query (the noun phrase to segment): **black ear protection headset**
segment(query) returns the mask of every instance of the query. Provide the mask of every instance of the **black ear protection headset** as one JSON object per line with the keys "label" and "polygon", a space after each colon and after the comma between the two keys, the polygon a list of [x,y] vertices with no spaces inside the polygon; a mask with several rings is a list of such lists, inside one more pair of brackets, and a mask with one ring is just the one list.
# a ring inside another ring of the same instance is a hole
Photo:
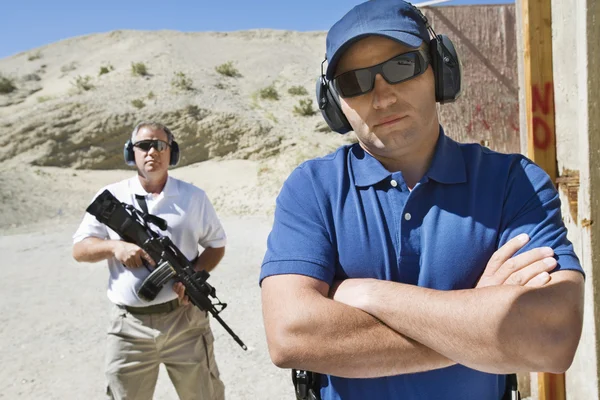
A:
{"label": "black ear protection headset", "polygon": [[[411,4],[413,8],[422,19],[427,29],[433,36],[429,43],[430,63],[435,77],[435,93],[436,101],[442,104],[455,101],[461,95],[461,88],[462,72],[459,57],[451,40],[445,35],[437,35],[422,12]],[[321,75],[317,81],[316,90],[317,101],[324,119],[332,130],[341,134],[349,132],[352,128],[342,111],[339,96],[334,87],[328,80],[323,71],[323,65],[327,60],[325,59],[321,65]]]}
{"label": "black ear protection headset", "polygon": [[[164,130],[168,137],[172,139],[170,145],[170,159],[169,166],[175,166],[179,162],[180,156],[180,152],[178,144],[174,139],[174,135],[172,133],[168,128],[163,126]],[[130,138],[124,145],[124,157],[126,164],[131,166],[135,166],[135,159],[133,142]],[[137,125],[134,129],[132,133],[132,137],[136,136],[141,126],[148,124],[143,122]]]}

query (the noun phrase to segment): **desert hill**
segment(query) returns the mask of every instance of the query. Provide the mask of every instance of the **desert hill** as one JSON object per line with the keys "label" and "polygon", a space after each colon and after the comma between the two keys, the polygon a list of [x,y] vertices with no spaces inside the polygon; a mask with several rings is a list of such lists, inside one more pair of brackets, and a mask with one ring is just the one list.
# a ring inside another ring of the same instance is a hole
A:
{"label": "desert hill", "polygon": [[[220,212],[228,214],[267,214],[272,211],[275,197],[284,179],[295,166],[305,159],[325,154],[343,144],[354,140],[353,134],[341,136],[328,130],[314,104],[314,89],[325,51],[325,32],[300,32],[263,30],[233,32],[119,31],[70,38],[0,60],[0,229],[11,229],[36,223],[78,217],[100,185],[132,175],[122,160],[122,148],[136,122],[145,119],[159,120],[171,127],[182,150],[182,162],[172,173],[205,188]],[[443,124],[449,136],[468,141],[488,141],[491,148],[503,151],[518,151],[518,128],[516,88],[516,55],[514,51],[514,5],[447,7],[427,9],[426,13],[437,30],[453,38],[461,56],[464,74],[463,97],[456,103],[440,107]]]}

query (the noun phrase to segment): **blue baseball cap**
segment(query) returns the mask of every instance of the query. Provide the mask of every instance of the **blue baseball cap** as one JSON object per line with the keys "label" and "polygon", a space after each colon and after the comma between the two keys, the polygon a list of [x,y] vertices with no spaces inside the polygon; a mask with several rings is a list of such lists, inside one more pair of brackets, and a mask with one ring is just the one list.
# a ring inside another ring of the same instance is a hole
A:
{"label": "blue baseball cap", "polygon": [[428,44],[430,37],[424,20],[414,6],[402,0],[369,0],[361,4],[357,5],[332,26],[327,35],[326,44],[326,55],[328,62],[326,73],[327,79],[332,79],[340,59],[343,54],[352,44],[365,37],[375,35],[386,37],[397,41],[410,48],[417,49],[425,40]]}

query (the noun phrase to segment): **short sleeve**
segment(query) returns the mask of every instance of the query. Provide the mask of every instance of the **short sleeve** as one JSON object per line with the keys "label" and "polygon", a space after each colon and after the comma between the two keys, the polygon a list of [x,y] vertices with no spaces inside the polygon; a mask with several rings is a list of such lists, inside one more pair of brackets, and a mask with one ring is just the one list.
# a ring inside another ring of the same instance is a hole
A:
{"label": "short sleeve", "polygon": [[300,274],[324,281],[331,285],[335,272],[336,254],[319,201],[324,197],[316,192],[313,180],[300,166],[294,171],[285,182],[277,198],[273,227],[268,239],[266,253],[261,267],[260,282],[265,278],[272,275],[287,274]]}
{"label": "short sleeve", "polygon": [[523,157],[520,163],[515,163],[510,174],[505,200],[501,233],[498,248],[512,238],[522,233],[527,233],[531,239],[519,253],[535,248],[547,246],[553,249],[559,266],[552,272],[560,270],[575,270],[584,273],[571,243],[567,238],[567,230],[562,220],[561,205],[558,193],[548,174],[535,164]]}
{"label": "short sleeve", "polygon": [[225,247],[226,243],[226,235],[222,225],[212,204],[206,195],[202,193],[203,196],[200,214],[200,220],[202,224],[201,234],[199,238],[198,244],[205,248],[216,248]]}
{"label": "short sleeve", "polygon": [[[94,216],[87,212],[85,212],[82,221],[73,236],[73,244],[77,243],[89,237],[96,237],[102,239],[108,239],[109,235],[107,227],[102,223],[97,220]],[[97,196],[104,191],[104,187],[103,189],[96,193],[93,199],[96,199]]]}

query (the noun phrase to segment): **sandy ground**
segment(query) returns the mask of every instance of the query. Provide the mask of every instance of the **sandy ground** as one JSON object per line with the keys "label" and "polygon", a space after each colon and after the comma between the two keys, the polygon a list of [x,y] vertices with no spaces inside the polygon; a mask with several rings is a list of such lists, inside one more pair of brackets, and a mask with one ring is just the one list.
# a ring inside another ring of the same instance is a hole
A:
{"label": "sandy ground", "polygon": [[[105,294],[108,273],[104,263],[76,263],[71,256],[71,236],[79,223],[73,221],[32,233],[6,234],[0,237],[0,252],[5,259],[0,282],[0,358],[2,362],[2,373],[0,377],[0,399],[103,399],[104,382],[103,365],[105,332],[108,324],[107,315],[110,304]],[[229,307],[220,315],[249,347],[245,353],[213,319],[212,323],[217,360],[226,389],[227,399],[294,399],[289,371],[276,368],[269,360],[262,321],[258,280],[260,266],[271,224],[269,217],[238,217],[234,216],[221,219],[229,235],[228,252],[220,265],[213,273],[209,281],[217,288],[217,294]],[[173,399],[177,398],[164,369],[161,369],[154,399]]]}

